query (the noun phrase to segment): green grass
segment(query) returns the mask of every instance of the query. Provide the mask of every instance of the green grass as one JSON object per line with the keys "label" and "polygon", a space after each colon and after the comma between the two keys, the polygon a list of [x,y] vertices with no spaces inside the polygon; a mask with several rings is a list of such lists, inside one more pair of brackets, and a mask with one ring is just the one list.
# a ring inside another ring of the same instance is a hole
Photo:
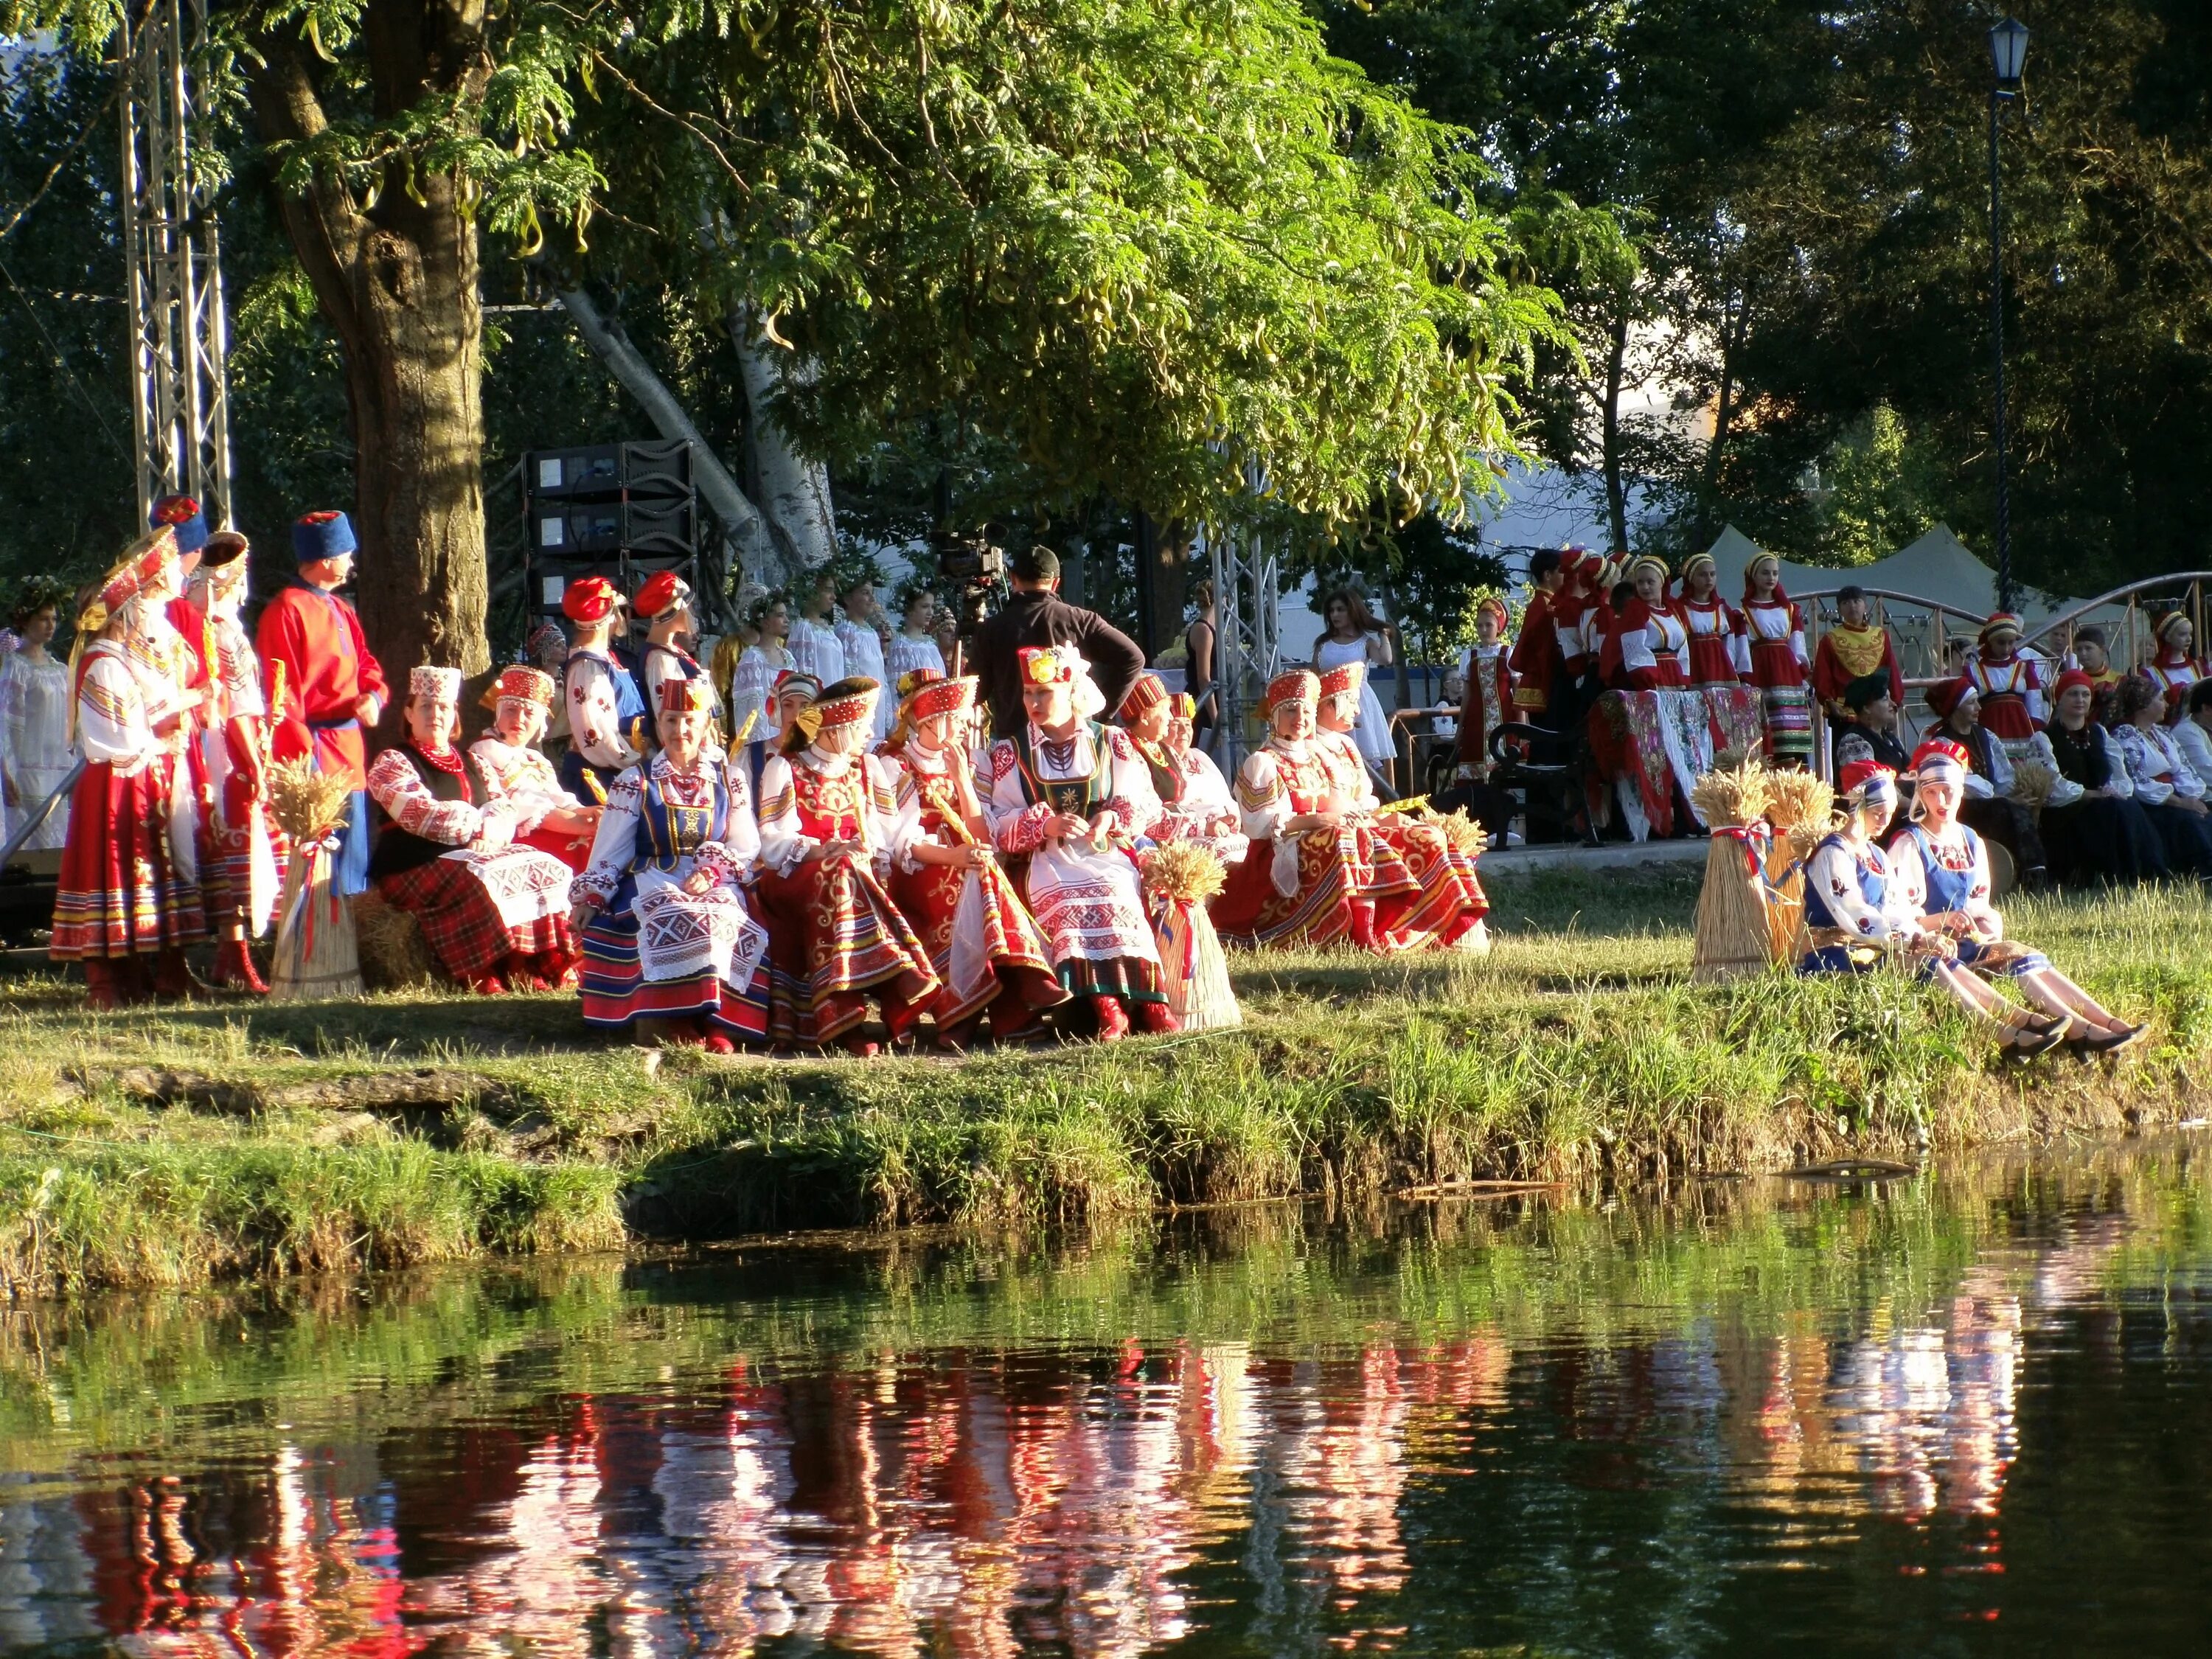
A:
{"label": "green grass", "polygon": [[2195,1079],[2212,1060],[2212,907],[2193,891],[2021,902],[2011,925],[2127,1015],[2154,1020],[2158,1038],[2124,1067],[2005,1067],[1928,988],[1899,979],[1688,984],[1695,871],[1664,875],[1548,876],[1496,884],[1492,957],[1379,963],[1342,952],[1234,957],[1244,1031],[973,1060],[781,1062],[602,1047],[585,1036],[566,997],[485,1000],[422,994],[306,1006],[198,1006],[100,1018],[59,981],[15,981],[0,994],[0,1280],[20,1291],[192,1285],[250,1273],[346,1270],[793,1228],[951,1223],[973,1231],[1085,1225],[1168,1205],[1223,1204],[1302,1194],[1358,1206],[1407,1188],[1483,1176],[1620,1183],[2069,1131],[2109,1133],[2203,1104]]}

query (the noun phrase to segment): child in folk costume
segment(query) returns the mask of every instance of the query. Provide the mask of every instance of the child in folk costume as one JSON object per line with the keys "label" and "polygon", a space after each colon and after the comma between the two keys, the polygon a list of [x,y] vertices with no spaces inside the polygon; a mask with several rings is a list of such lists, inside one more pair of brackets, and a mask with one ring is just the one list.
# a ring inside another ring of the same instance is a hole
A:
{"label": "child in folk costume", "polygon": [[880,1003],[890,1040],[902,1042],[935,997],[939,982],[926,948],[885,888],[897,800],[889,773],[869,760],[878,687],[872,680],[841,680],[796,715],[764,767],[759,809],[762,871],[755,891],[769,933],[769,1033],[776,1042],[842,1043],[854,1054],[872,1055],[878,1046],[860,1033],[872,995]]}
{"label": "child in folk costume", "polygon": [[1892,702],[1901,708],[1904,701],[1903,680],[1889,629],[1870,622],[1870,606],[1863,588],[1849,584],[1837,591],[1838,623],[1822,635],[1814,654],[1811,675],[1814,693],[1832,722],[1841,726],[1853,719],[1844,700],[1846,689],[1855,681],[1878,673],[1888,679]]}
{"label": "child in folk costume", "polygon": [[767,759],[779,750],[781,733],[790,728],[798,714],[820,697],[822,687],[811,675],[787,668],[776,674],[764,714],[757,718],[749,714],[744,719],[751,721],[750,733],[743,748],[749,781],[757,799]]}
{"label": "child in folk costume", "polygon": [[1453,736],[1457,775],[1467,780],[1486,777],[1492,765],[1488,747],[1490,734],[1517,717],[1512,703],[1511,677],[1503,637],[1508,618],[1504,601],[1490,595],[1479,603],[1476,613],[1477,640],[1462,658],[1460,669],[1463,683],[1461,704]]}
{"label": "child in folk costume", "polygon": [[1759,691],[1763,700],[1768,758],[1776,765],[1805,765],[1813,749],[1808,659],[1802,612],[1781,586],[1779,559],[1772,553],[1760,552],[1747,566],[1743,609],[1745,649],[1744,683]]}
{"label": "child in folk costume", "polygon": [[1168,695],[1157,675],[1141,674],[1123,702],[1119,719],[1149,770],[1164,810],[1150,833],[1154,840],[1188,842],[1206,846],[1229,868],[1242,861],[1250,847],[1239,825],[1240,815],[1224,780],[1210,756],[1194,747],[1195,701],[1187,694]]}
{"label": "child in folk costume", "polygon": [[142,541],[78,606],[79,654],[75,664],[77,747],[88,764],[73,788],[49,950],[52,960],[82,963],[93,1007],[104,1010],[144,999],[146,958],[153,958],[153,992],[164,996],[188,995],[191,984],[183,948],[205,935],[202,895],[179,858],[170,809],[177,752],[173,738],[184,720],[171,684],[151,683],[130,651],[129,640],[144,621],[165,569],[173,576],[177,561],[173,532],[166,526]]}
{"label": "child in folk costume", "polygon": [[922,668],[906,676],[896,726],[878,763],[896,779],[896,816],[891,835],[890,893],[927,950],[941,985],[932,1007],[938,1047],[955,1050],[971,1038],[988,1007],[995,1039],[1018,1038],[1041,1030],[1038,1012],[1070,999],[1054,969],[1043,936],[994,854],[989,826],[975,790],[972,768],[961,738],[976,697],[975,678],[948,678]]}
{"label": "child in folk costume", "polygon": [[1316,721],[1322,680],[1307,670],[1279,675],[1266,689],[1264,705],[1270,727],[1267,742],[1246,758],[1235,790],[1250,849],[1211,908],[1216,927],[1224,938],[1251,945],[1285,943],[1331,944],[1346,939],[1361,948],[1383,954],[1393,949],[1399,925],[1419,894],[1419,884],[1345,788],[1340,764],[1320,745]]}
{"label": "child in folk costume", "polygon": [[2194,654],[2194,625],[2185,611],[2175,608],[2160,616],[2152,628],[2155,651],[2142,672],[2163,692],[2166,708],[2165,724],[2174,725],[2183,717],[2190,686],[2207,673],[2204,659]]}
{"label": "child in folk costume", "polygon": [[1089,999],[1102,1041],[1116,1041],[1134,1024],[1146,1031],[1172,1031],[1177,1024],[1167,1004],[1157,947],[1130,849],[1154,826],[1161,809],[1148,769],[1127,734],[1096,721],[1104,702],[1081,655],[1072,647],[1021,649],[1017,660],[1025,720],[1012,736],[994,742],[989,751],[988,812],[999,850],[1022,861],[1024,891],[1062,984],[1071,994]]}
{"label": "child in folk costume", "polygon": [[367,775],[379,830],[368,873],[386,902],[416,916],[432,955],[448,975],[480,994],[539,989],[573,981],[575,955],[567,902],[572,872],[556,858],[514,842],[519,817],[498,797],[474,759],[454,747],[462,676],[458,669],[422,665],[410,674],[406,742],[380,753]]}
{"label": "child in folk costume", "polygon": [[1908,827],[1889,846],[1889,865],[1902,902],[1920,915],[1923,925],[1950,939],[1957,963],[1984,976],[2008,976],[2078,1053],[2109,1053],[2135,1042],[2145,1029],[2118,1020],[2040,954],[2004,939],[2002,917],[1990,903],[1991,879],[1984,844],[1957,816],[1966,775],[1966,756],[1958,744],[1940,738],[1923,743],[1911,758],[1917,786]]}
{"label": "child in folk costume", "polygon": [[709,695],[697,682],[673,678],[663,686],[657,752],[619,776],[599,817],[589,863],[570,885],[571,925],[581,933],[583,1018],[595,1027],[726,1053],[739,1041],[759,1041],[768,1032],[767,937],[748,903],[744,888],[761,848],[744,771],[712,751]]}
{"label": "child in folk costume", "polygon": [[696,630],[691,586],[672,570],[655,573],[639,588],[633,601],[633,614],[647,623],[647,641],[643,655],[644,696],[647,707],[660,708],[660,689],[671,678],[706,681],[714,713],[719,717],[720,703],[705,669],[687,648]]}
{"label": "child in folk costume", "polygon": [[1489,906],[1470,857],[1454,849],[1437,827],[1401,817],[1378,817],[1381,803],[1350,737],[1350,723],[1357,715],[1364,665],[1349,662],[1322,675],[1315,744],[1331,769],[1340,796],[1370,830],[1379,842],[1401,860],[1419,890],[1397,915],[1384,940],[1392,949],[1407,950],[1464,944],[1475,950],[1487,947],[1483,920]]}
{"label": "child in folk costume", "polygon": [[1689,638],[1689,684],[1701,690],[1739,686],[1749,668],[1741,615],[1718,596],[1717,563],[1710,553],[1696,553],[1686,559],[1679,584],[1677,606]]}
{"label": "child in folk costume", "polygon": [[213,811],[203,838],[204,889],[211,929],[219,940],[214,975],[216,986],[265,994],[246,942],[267,929],[282,883],[277,841],[265,808],[265,770],[269,738],[261,665],[239,617],[247,586],[248,541],[233,531],[210,536],[200,562],[187,581],[185,600],[201,625],[185,633],[186,644],[211,665],[210,700],[202,711],[202,768]]}
{"label": "child in folk costume", "polygon": [[336,592],[350,576],[357,544],[349,520],[341,512],[317,510],[295,522],[292,535],[297,579],[268,603],[257,626],[256,647],[266,679],[272,761],[309,757],[317,771],[344,777],[352,796],[347,819],[340,830],[334,889],[341,897],[352,897],[367,889],[371,829],[367,796],[365,731],[379,722],[389,692],[382,669],[368,647],[354,609]]}
{"label": "child in folk costume", "polygon": [[550,673],[525,665],[512,665],[500,672],[481,701],[495,715],[492,732],[471,745],[470,752],[494,799],[514,814],[519,842],[562,860],[573,871],[581,870],[591,850],[600,807],[585,805],[562,788],[554,767],[536,745],[544,735],[554,701],[555,684]]}
{"label": "child in folk costume", "polygon": [[620,604],[620,593],[608,579],[594,574],[568,584],[562,594],[562,612],[577,628],[576,641],[562,668],[571,745],[562,761],[557,777],[565,793],[584,804],[603,804],[612,784],[640,760],[650,744],[648,705],[634,674],[612,652],[611,636]]}
{"label": "child in folk costume", "polygon": [[2017,653],[2023,629],[2019,617],[2005,611],[1990,616],[1980,629],[1978,651],[1968,659],[1966,674],[1980,697],[1980,723],[2014,761],[2024,757],[2049,715],[2044,701],[2042,683],[2036,661]]}
{"label": "child in folk costume", "polygon": [[1899,801],[1894,774],[1869,762],[1853,762],[1839,775],[1838,801],[1844,817],[1838,827],[1819,843],[1808,860],[1803,915],[1810,948],[1798,966],[1801,974],[1864,973],[1884,964],[1893,947],[1907,952],[1923,975],[1941,984],[1960,1004],[1992,1029],[2005,1051],[2024,1057],[2047,1052],[2064,1040],[2064,1027],[2014,1008],[1959,963],[1955,942],[1926,920],[1872,836],[1888,823]]}

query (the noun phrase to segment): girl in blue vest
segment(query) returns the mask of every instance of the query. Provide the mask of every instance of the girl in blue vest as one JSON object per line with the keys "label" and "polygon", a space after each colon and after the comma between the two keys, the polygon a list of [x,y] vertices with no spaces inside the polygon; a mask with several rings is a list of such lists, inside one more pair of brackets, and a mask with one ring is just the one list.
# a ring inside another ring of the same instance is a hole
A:
{"label": "girl in blue vest", "polygon": [[1924,919],[1874,838],[1888,824],[1899,800],[1895,774],[1871,761],[1847,764],[1839,777],[1840,825],[1817,845],[1807,863],[1803,915],[1809,946],[1798,968],[1802,974],[1868,972],[1888,961],[1895,950],[1908,955],[1923,975],[1942,985],[1968,1011],[1992,1028],[2003,1050],[2023,1058],[2047,1052],[2065,1040],[2064,1025],[2015,1008],[1960,964],[1954,939]]}
{"label": "girl in blue vest", "polygon": [[1990,867],[1982,837],[1957,818],[1969,761],[1961,746],[1940,737],[1923,744],[1911,759],[1917,789],[1910,824],[1893,841],[1889,861],[1899,896],[1928,927],[1954,942],[1959,964],[1986,978],[2011,978],[2027,1001],[2049,1019],[2063,1042],[2080,1055],[2114,1052],[2139,1040],[2145,1028],[2121,1021],[2102,1008],[2087,992],[2053,967],[2047,957],[2003,937],[2002,918],[1992,906]]}
{"label": "girl in blue vest", "polygon": [[712,714],[704,681],[675,678],[660,686],[659,751],[622,773],[607,796],[586,869],[572,882],[573,924],[582,933],[582,1012],[587,1025],[638,1033],[646,1039],[729,1053],[737,1041],[758,1041],[766,1030],[765,933],[754,916],[744,886],[759,854],[759,835],[744,773],[711,743]]}

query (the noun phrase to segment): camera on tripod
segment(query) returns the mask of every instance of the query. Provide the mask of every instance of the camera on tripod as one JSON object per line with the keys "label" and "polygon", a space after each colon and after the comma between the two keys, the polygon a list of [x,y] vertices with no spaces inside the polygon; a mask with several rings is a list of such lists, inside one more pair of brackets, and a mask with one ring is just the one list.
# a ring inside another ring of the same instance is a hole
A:
{"label": "camera on tripod", "polygon": [[939,532],[932,537],[933,549],[939,580],[949,586],[957,586],[960,631],[966,635],[989,613],[994,602],[1004,596],[1006,569],[1005,549],[992,543],[986,533]]}

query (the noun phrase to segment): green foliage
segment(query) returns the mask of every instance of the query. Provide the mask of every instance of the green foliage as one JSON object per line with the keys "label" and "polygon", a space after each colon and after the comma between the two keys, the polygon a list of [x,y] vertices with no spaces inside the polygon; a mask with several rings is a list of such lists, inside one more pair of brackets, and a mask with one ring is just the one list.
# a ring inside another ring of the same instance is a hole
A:
{"label": "green foliage", "polygon": [[1830,447],[1820,464],[1820,519],[1825,563],[1847,567],[1870,563],[1908,544],[1937,523],[1948,483],[1942,457],[1914,437],[1895,410],[1882,403],[1844,431]]}

